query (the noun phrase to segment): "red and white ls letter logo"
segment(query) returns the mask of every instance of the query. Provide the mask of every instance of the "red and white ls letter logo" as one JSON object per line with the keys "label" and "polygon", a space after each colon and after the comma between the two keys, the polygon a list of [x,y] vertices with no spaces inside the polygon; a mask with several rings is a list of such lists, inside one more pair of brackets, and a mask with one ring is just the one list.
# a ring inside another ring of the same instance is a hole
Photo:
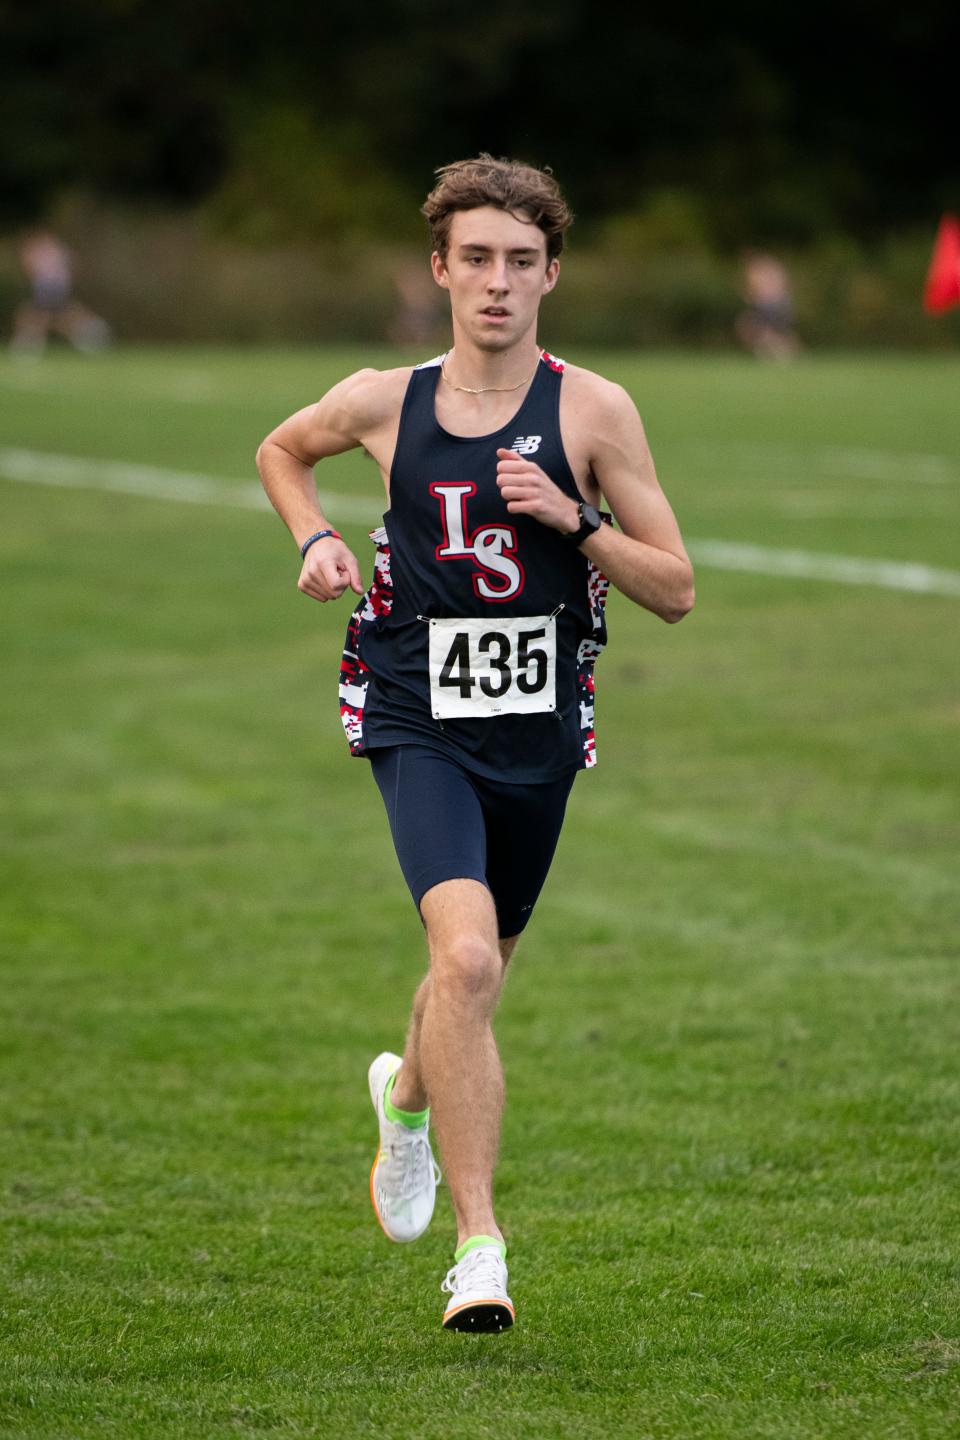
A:
{"label": "red and white ls letter logo", "polygon": [[478,568],[472,576],[474,592],[487,601],[502,601],[512,598],[522,590],[524,582],[524,568],[516,557],[517,545],[516,532],[512,526],[503,524],[482,526],[470,534],[466,513],[466,501],[477,491],[474,482],[433,482],[428,489],[440,501],[443,541],[436,549],[436,559],[441,560],[472,559]]}

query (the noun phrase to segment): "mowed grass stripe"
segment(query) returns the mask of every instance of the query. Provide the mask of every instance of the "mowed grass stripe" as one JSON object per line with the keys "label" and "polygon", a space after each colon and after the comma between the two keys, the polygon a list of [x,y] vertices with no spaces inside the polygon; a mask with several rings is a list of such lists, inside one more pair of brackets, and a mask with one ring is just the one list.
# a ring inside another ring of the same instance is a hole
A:
{"label": "mowed grass stripe", "polygon": [[[0,476],[9,480],[57,487],[94,489],[145,496],[159,500],[259,510],[270,508],[260,485],[115,461],[92,461],[79,457],[8,448],[0,450]],[[687,541],[689,553],[697,564],[711,568],[899,590],[951,597],[960,596],[960,573],[925,565],[773,548],[732,542],[695,538]],[[320,490],[317,496],[322,507],[344,522],[375,524],[381,514],[373,500]]]}

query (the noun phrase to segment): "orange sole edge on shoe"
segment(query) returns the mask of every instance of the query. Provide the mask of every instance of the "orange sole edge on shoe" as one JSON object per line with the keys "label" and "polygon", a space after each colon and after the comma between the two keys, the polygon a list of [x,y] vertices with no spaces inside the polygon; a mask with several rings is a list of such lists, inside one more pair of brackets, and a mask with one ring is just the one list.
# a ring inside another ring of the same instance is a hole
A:
{"label": "orange sole edge on shoe", "polygon": [[384,1235],[393,1243],[399,1243],[386,1229],[379,1211],[376,1201],[374,1191],[374,1175],[379,1162],[381,1153],[378,1146],[370,1173],[369,1184],[370,1196],[373,1209],[378,1223]]}
{"label": "orange sole edge on shoe", "polygon": [[478,1301],[466,1302],[445,1314],[442,1322],[443,1328],[468,1333],[482,1333],[499,1332],[511,1327],[515,1321],[515,1310],[497,1299],[486,1301]]}

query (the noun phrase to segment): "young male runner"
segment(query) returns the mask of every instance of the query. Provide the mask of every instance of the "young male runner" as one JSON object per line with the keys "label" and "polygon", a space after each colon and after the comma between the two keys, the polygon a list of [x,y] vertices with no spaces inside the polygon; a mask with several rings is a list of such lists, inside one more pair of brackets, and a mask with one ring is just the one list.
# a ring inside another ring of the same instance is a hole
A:
{"label": "young male runner", "polygon": [[[459,1229],[455,1262],[441,1287],[450,1294],[442,1324],[455,1330],[501,1330],[513,1323],[503,1237],[494,1215],[492,1185],[503,1102],[502,1074],[491,1023],[508,961],[547,877],[576,770],[594,765],[593,666],[605,639],[603,608],[608,583],[667,622],[680,620],[693,605],[692,572],[672,510],[659,486],[638,413],[624,389],[541,350],[536,337],[540,301],[557,283],[564,234],[572,217],[552,176],[528,166],[485,156],[443,167],[424,208],[433,236],[433,279],[450,294],[454,344],[444,356],[419,366],[355,373],[269,434],[256,457],[264,486],[301,550],[300,591],[322,602],[352,590],[362,596],[349,625],[341,675],[341,709],[351,753],[368,757],[386,807],[400,863],[426,930],[430,969],[416,992],[404,1054],[377,1056],[367,1077],[381,1135],[369,1185],[375,1213],[389,1239],[414,1241],[430,1224],[438,1175],[427,1135],[432,1116]],[[318,507],[312,468],[318,461],[361,445],[379,464],[390,504],[379,531],[373,583],[364,594],[358,561]],[[602,524],[601,496],[620,526]]]}

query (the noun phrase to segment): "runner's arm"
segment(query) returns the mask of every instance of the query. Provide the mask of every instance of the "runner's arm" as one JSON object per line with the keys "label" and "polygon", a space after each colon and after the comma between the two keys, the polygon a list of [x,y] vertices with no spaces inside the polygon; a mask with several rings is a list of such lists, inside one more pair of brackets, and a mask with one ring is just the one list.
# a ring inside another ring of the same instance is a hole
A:
{"label": "runner's arm", "polygon": [[[694,604],[693,574],[673,512],[658,483],[640,417],[625,390],[593,376],[578,398],[582,421],[594,437],[590,458],[590,469],[621,528],[620,532],[605,524],[579,547],[623,594],[670,623],[678,622]],[[532,461],[502,447],[498,452],[498,485],[511,513],[528,514],[561,533],[574,534],[579,527],[578,504]]]}
{"label": "runner's arm", "polygon": [[[317,531],[336,528],[333,520],[328,520],[319,506],[313,468],[319,461],[360,446],[371,419],[371,404],[375,404],[374,371],[362,371],[340,382],[316,403],[295,413],[273,430],[260,445],[255,458],[260,477],[272,505],[288,527],[298,547]],[[298,586],[302,592],[320,601],[339,598],[348,587],[360,594],[364,593],[357,560],[344,541],[328,537],[311,544],[303,561]]]}
{"label": "runner's arm", "polygon": [[673,511],[658,482],[642,422],[632,400],[621,387],[604,383],[605,392],[591,464],[593,474],[620,527],[620,532],[605,524],[579,547],[624,595],[671,624],[680,620],[692,609],[695,598],[693,572]]}

